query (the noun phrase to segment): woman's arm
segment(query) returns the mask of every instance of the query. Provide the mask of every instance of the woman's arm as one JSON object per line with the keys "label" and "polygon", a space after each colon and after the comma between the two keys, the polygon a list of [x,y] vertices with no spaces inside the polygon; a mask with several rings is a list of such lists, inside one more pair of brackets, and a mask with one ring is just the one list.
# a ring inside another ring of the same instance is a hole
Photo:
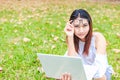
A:
{"label": "woman's arm", "polygon": [[64,30],[67,36],[67,41],[68,51],[67,55],[70,56],[77,56],[77,52],[75,51],[74,40],[74,26],[71,24],[69,23],[72,21],[69,21],[66,25]]}
{"label": "woman's arm", "polygon": [[106,80],[106,76],[104,75],[103,77],[94,79],[95,80]]}
{"label": "woman's arm", "polygon": [[95,78],[95,80],[106,80],[105,72],[106,70],[106,64],[107,64],[106,60],[107,62],[106,57],[106,42],[105,38],[101,33],[97,32],[95,34],[94,32],[95,38],[95,46],[97,51],[96,54],[96,61],[99,67],[100,67],[99,70],[99,74],[102,76],[99,78]]}
{"label": "woman's arm", "polygon": [[97,32],[94,33],[95,37],[95,45],[97,50],[97,54],[106,54],[106,42],[105,38],[101,33]]}
{"label": "woman's arm", "polygon": [[74,39],[71,35],[71,37],[67,37],[67,41],[68,51],[67,55],[70,56],[77,56],[77,51],[76,53],[74,43]]}

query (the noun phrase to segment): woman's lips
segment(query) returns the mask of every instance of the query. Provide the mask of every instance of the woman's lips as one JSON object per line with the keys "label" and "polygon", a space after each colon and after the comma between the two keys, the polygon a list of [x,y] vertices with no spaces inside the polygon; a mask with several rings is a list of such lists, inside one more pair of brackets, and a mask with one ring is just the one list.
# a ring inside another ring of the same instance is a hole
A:
{"label": "woman's lips", "polygon": [[84,36],[84,34],[77,34],[80,36]]}

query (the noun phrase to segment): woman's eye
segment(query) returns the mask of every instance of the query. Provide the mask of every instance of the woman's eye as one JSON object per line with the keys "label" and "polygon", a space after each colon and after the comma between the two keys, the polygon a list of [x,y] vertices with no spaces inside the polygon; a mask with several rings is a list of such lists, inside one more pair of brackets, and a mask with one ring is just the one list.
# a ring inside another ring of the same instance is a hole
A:
{"label": "woman's eye", "polygon": [[89,25],[84,24],[83,26],[85,27]]}
{"label": "woman's eye", "polygon": [[75,27],[79,27],[79,25],[75,25]]}

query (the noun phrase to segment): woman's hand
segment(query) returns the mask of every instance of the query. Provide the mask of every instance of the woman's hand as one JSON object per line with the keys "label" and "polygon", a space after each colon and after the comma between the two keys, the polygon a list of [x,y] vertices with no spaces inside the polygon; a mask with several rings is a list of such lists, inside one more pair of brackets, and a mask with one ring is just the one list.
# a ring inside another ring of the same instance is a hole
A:
{"label": "woman's hand", "polygon": [[72,20],[68,22],[67,23],[64,29],[64,30],[67,36],[73,36],[74,32],[74,26],[70,23],[72,23]]}
{"label": "woman's hand", "polygon": [[60,80],[72,80],[71,77],[70,73],[64,73],[61,78]]}

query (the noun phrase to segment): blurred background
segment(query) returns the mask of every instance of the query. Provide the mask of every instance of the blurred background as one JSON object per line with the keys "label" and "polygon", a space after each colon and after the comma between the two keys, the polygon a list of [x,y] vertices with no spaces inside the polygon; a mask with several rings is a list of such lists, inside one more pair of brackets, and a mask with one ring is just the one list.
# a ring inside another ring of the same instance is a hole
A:
{"label": "blurred background", "polygon": [[112,80],[120,80],[120,30],[120,1],[118,0],[0,0],[0,80],[55,80],[53,79],[47,79],[45,78],[45,74],[41,69],[41,65],[37,57],[37,53],[39,52],[49,54],[64,55],[65,52],[67,48],[65,40],[65,35],[64,31],[63,31],[67,21],[69,20],[69,17],[74,9],[78,9],[82,8],[88,11],[90,14],[92,18],[93,22],[93,30],[96,31],[103,33],[107,41],[107,51],[109,63],[110,64],[112,65],[115,72],[112,76]]}

